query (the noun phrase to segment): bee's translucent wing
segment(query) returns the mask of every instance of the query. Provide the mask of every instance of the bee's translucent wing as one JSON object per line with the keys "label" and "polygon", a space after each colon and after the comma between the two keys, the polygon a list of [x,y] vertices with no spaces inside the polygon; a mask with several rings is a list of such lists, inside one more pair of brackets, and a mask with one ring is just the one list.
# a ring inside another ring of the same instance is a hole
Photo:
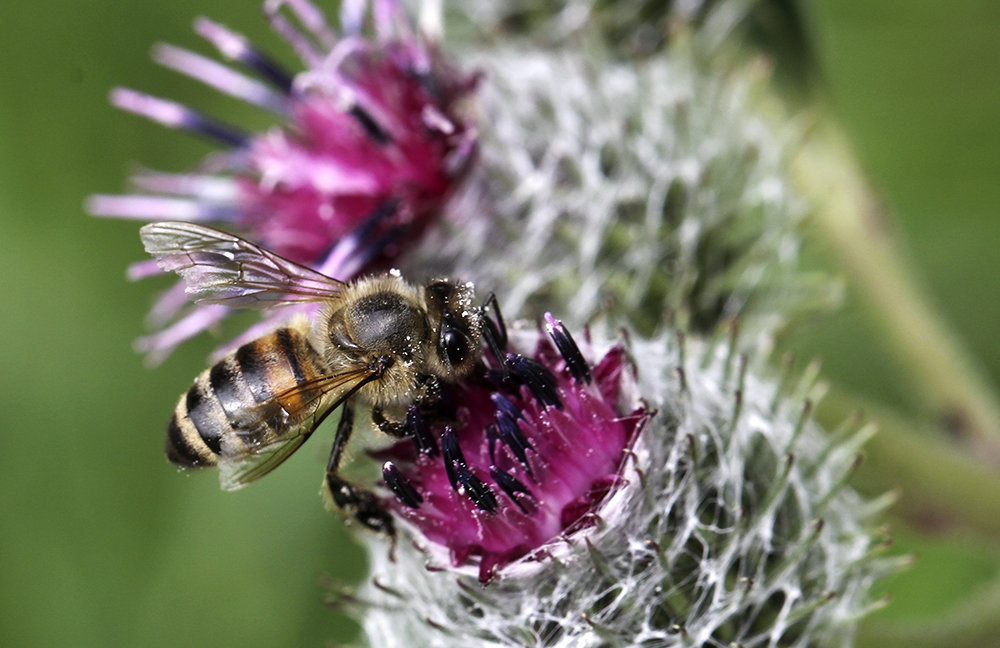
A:
{"label": "bee's translucent wing", "polygon": [[294,303],[323,301],[335,295],[343,288],[343,283],[278,255],[244,239],[209,227],[183,222],[155,222],[141,227],[140,235],[146,250],[157,259],[158,265],[165,271],[178,273],[186,283],[186,289],[194,301],[237,307],[264,308]]}
{"label": "bee's translucent wing", "polygon": [[312,430],[308,430],[259,447],[252,454],[235,455],[221,459],[218,465],[220,472],[220,485],[223,490],[236,490],[267,474],[283,462],[306,441]]}
{"label": "bee's translucent wing", "polygon": [[334,411],[361,387],[377,377],[376,373],[366,368],[324,376],[301,384],[277,395],[271,401],[261,404],[260,416],[262,420],[270,419],[274,421],[289,411],[308,412],[301,421],[276,430],[275,438],[248,446],[234,436],[222,439],[222,456],[219,461],[221,487],[225,490],[235,490],[267,474],[283,462],[303,444],[328,415]]}

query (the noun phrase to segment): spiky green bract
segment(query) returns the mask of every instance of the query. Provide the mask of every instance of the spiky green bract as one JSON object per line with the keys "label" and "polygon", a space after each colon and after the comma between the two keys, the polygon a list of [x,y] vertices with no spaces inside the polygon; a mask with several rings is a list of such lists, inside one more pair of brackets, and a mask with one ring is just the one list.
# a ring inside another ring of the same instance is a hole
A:
{"label": "spiky green bract", "polygon": [[782,326],[798,311],[830,300],[829,284],[806,277],[798,266],[799,226],[805,215],[805,203],[785,182],[786,140],[753,108],[763,77],[747,66],[722,79],[702,67],[690,48],[677,43],[666,54],[627,65],[574,49],[551,51],[512,48],[479,53],[477,65],[484,69],[481,163],[476,177],[452,204],[451,229],[442,230],[420,249],[415,266],[470,278],[497,291],[506,312],[533,318],[550,309],[575,327],[603,311],[648,336],[669,316],[689,331],[710,333],[739,317],[747,343]]}
{"label": "spiky green bract", "polygon": [[492,583],[483,588],[473,575],[451,569],[423,539],[401,545],[393,563],[382,546],[372,551],[372,577],[361,597],[372,604],[363,622],[370,646],[380,648],[495,646],[559,647],[640,646],[648,648],[678,646],[850,646],[855,621],[871,607],[869,586],[888,566],[874,558],[880,545],[872,530],[880,504],[867,502],[844,485],[866,431],[852,430],[828,437],[808,418],[808,385],[761,378],[758,363],[749,364],[727,344],[684,343],[671,335],[630,344],[638,365],[637,390],[657,413],[644,428],[623,469],[626,482],[597,509],[593,525],[556,540],[500,571]]}

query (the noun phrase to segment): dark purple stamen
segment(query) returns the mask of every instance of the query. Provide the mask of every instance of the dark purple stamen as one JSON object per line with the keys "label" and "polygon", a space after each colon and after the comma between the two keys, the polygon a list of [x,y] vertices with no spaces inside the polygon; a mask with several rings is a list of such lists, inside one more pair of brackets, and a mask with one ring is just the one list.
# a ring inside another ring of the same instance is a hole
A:
{"label": "dark purple stamen", "polygon": [[111,92],[111,103],[122,109],[147,118],[164,125],[193,132],[235,147],[243,147],[250,139],[245,133],[233,127],[214,120],[184,105],[124,88],[117,88]]}
{"label": "dark purple stamen", "polygon": [[488,449],[491,463],[496,464],[496,447],[497,443],[500,439],[497,427],[494,423],[489,423],[485,429],[485,434],[488,445]]}
{"label": "dark purple stamen", "polygon": [[[531,447],[518,428],[514,434],[509,433],[505,434],[496,423],[489,423],[486,428],[488,436],[492,435],[501,440],[508,447],[525,470],[529,477],[535,479],[526,454],[526,450]],[[491,460],[495,461],[495,452],[491,454]]]}
{"label": "dark purple stamen", "polygon": [[393,493],[394,493],[401,503],[410,508],[417,509],[423,501],[423,497],[419,493],[412,484],[391,462],[388,461],[383,464],[383,477],[386,484]]}
{"label": "dark purple stamen", "polygon": [[287,95],[292,93],[294,76],[285,71],[282,65],[261,51],[247,44],[244,49],[231,58],[257,73],[263,78]]}
{"label": "dark purple stamen", "polygon": [[400,201],[395,198],[388,198],[379,203],[375,209],[359,224],[355,228],[350,235],[362,242],[367,239],[377,230],[378,226],[398,212]]}
{"label": "dark purple stamen", "polygon": [[454,490],[458,490],[459,486],[459,481],[456,466],[467,466],[464,456],[459,445],[454,431],[451,426],[446,426],[445,430],[441,438],[441,445],[447,476],[451,485]]}
{"label": "dark purple stamen", "polygon": [[444,457],[445,469],[453,490],[463,492],[468,495],[475,505],[481,510],[491,513],[495,513],[497,509],[497,502],[495,496],[486,484],[471,472],[459,445],[454,431],[451,426],[446,426],[441,442]]}
{"label": "dark purple stamen", "polygon": [[526,449],[531,447],[529,442],[521,435],[520,430],[515,419],[512,419],[502,413],[498,412],[495,417],[496,424],[500,434],[500,438],[510,445],[512,440],[514,444]]}
{"label": "dark purple stamen", "polygon": [[[583,371],[570,369],[579,351],[557,323],[555,339],[541,331],[532,344],[520,337],[495,365],[491,356],[486,380],[475,379],[451,385],[456,408],[455,417],[439,418],[422,409],[441,447],[441,460],[415,456],[409,443],[398,444],[376,457],[394,461],[425,498],[418,512],[386,492],[385,505],[417,527],[429,541],[447,549],[453,565],[478,565],[480,582],[486,586],[504,567],[518,560],[544,560],[542,546],[599,522],[600,507],[619,482],[623,459],[649,414],[642,406],[622,413],[619,402],[633,398],[622,375],[629,369],[624,348],[615,346],[589,366],[590,384]],[[515,351],[534,346],[532,356],[518,356]],[[489,315],[489,300],[481,308],[484,319]],[[557,348],[556,339],[567,342]]]}
{"label": "dark purple stamen", "polygon": [[454,461],[453,466],[454,470],[463,490],[480,510],[492,514],[496,513],[498,504],[495,496],[488,486],[471,472],[467,465]]}
{"label": "dark purple stamen", "polygon": [[[482,307],[482,335],[489,349],[498,362],[502,365],[508,341],[506,329],[495,294],[489,293]],[[492,320],[487,314],[491,307],[496,321]]]}
{"label": "dark purple stamen", "polygon": [[237,129],[211,119],[192,110],[188,110],[182,126],[188,130],[219,141],[235,148],[241,148],[248,142],[249,136]]}
{"label": "dark purple stamen", "polygon": [[407,70],[409,77],[418,83],[435,103],[439,104],[443,103],[445,96],[436,77],[425,71],[418,70],[412,67]]}
{"label": "dark purple stamen", "polygon": [[507,370],[529,388],[535,398],[547,406],[561,408],[562,404],[557,392],[555,378],[547,368],[538,362],[519,354],[507,353],[504,365]]}
{"label": "dark purple stamen", "polygon": [[514,454],[526,471],[529,476],[533,477],[532,471],[527,459],[526,452],[529,449],[534,450],[533,446],[523,434],[516,420],[498,412],[495,417],[496,424],[492,424],[497,431],[497,435]]}
{"label": "dark purple stamen", "polygon": [[400,202],[394,197],[383,201],[373,210],[367,218],[356,226],[347,237],[355,244],[351,246],[348,256],[355,264],[364,265],[383,253],[393,241],[406,231],[406,226],[401,224],[389,229],[376,238],[372,237],[380,231],[379,227],[398,213]]}
{"label": "dark purple stamen", "polygon": [[[530,515],[529,507],[531,510],[535,510],[533,495],[527,487],[513,476],[494,465],[490,469],[490,474],[493,479],[508,496],[515,505],[526,515]],[[523,495],[520,497],[516,496],[519,493]],[[531,504],[531,506],[526,506],[526,504]]]}
{"label": "dark purple stamen", "polygon": [[389,143],[391,139],[388,134],[375,120],[368,111],[355,103],[348,111],[357,121],[371,138],[378,144],[383,146]]}
{"label": "dark purple stamen", "polygon": [[573,338],[561,321],[555,319],[550,313],[545,312],[546,329],[549,336],[564,359],[570,372],[577,381],[589,384],[592,378],[589,367]]}
{"label": "dark purple stamen", "polygon": [[270,82],[285,94],[291,95],[293,87],[293,76],[285,71],[281,65],[256,48],[249,46],[235,59],[256,72],[263,78]]}
{"label": "dark purple stamen", "polygon": [[376,258],[380,256],[396,241],[404,238],[410,229],[406,224],[399,224],[381,235],[366,246],[357,250],[352,256],[352,260],[362,265],[366,265]]}
{"label": "dark purple stamen", "polygon": [[431,432],[430,428],[423,416],[419,412],[417,406],[413,405],[408,408],[406,417],[405,426],[406,432],[412,439],[418,453],[430,456],[439,456],[439,450]]}
{"label": "dark purple stamen", "polygon": [[491,399],[496,407],[499,414],[503,414],[509,418],[515,420],[522,417],[522,414],[519,408],[510,400],[498,392],[493,392],[491,395]]}

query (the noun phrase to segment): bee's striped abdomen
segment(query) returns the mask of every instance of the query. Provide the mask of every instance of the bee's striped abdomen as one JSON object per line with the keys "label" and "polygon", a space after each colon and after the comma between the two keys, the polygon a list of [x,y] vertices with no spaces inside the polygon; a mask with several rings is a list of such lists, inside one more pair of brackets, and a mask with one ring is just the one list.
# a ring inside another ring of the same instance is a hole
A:
{"label": "bee's striped abdomen", "polygon": [[177,405],[167,428],[166,455],[172,463],[186,467],[212,466],[218,463],[220,457],[239,455],[258,444],[280,438],[291,427],[312,414],[315,404],[310,397],[310,390],[286,392],[323,375],[322,361],[303,332],[296,329],[283,328],[242,346],[199,375]]}

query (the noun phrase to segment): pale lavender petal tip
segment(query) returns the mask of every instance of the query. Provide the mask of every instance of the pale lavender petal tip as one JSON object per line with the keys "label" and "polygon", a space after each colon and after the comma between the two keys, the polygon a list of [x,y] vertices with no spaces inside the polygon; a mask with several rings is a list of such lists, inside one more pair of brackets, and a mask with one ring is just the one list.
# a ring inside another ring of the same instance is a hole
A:
{"label": "pale lavender petal tip", "polygon": [[110,101],[115,107],[150,119],[167,126],[177,128],[184,127],[188,121],[190,112],[187,108],[175,102],[163,99],[127,88],[118,87],[112,90],[110,94]]}
{"label": "pale lavender petal tip", "polygon": [[205,17],[200,16],[195,19],[194,26],[194,31],[214,45],[223,56],[230,60],[244,60],[253,50],[246,38],[230,30],[224,26]]}
{"label": "pale lavender petal tip", "polygon": [[128,266],[126,274],[127,278],[131,281],[136,281],[163,273],[155,259],[148,259],[133,263]]}
{"label": "pale lavender petal tip", "polygon": [[88,198],[84,206],[91,215],[141,220],[181,220],[192,221],[217,220],[220,215],[219,210],[210,205],[193,200],[135,194],[137,195],[95,195]]}
{"label": "pale lavender petal tip", "polygon": [[271,89],[268,85],[239,73],[217,62],[187,50],[166,44],[157,44],[153,50],[153,59],[160,64],[199,81],[221,92],[246,102],[266,109],[283,116],[287,113],[287,101],[284,95]]}

